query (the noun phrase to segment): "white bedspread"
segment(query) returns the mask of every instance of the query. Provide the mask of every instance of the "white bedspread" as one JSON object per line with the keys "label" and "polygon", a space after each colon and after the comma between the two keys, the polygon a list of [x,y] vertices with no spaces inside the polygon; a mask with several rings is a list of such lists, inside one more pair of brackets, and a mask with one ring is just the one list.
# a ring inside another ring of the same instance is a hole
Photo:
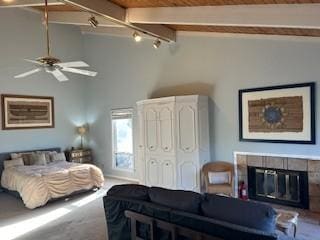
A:
{"label": "white bedspread", "polygon": [[1,179],[2,186],[7,189],[19,192],[26,207],[32,209],[45,205],[50,199],[58,198],[69,195],[77,191],[90,189],[94,187],[102,187],[104,183],[104,178],[101,170],[96,166],[89,164],[83,164],[71,163],[63,161],[58,161],[60,162],[51,163],[45,166],[36,165],[30,166],[22,166],[10,167],[4,170]]}

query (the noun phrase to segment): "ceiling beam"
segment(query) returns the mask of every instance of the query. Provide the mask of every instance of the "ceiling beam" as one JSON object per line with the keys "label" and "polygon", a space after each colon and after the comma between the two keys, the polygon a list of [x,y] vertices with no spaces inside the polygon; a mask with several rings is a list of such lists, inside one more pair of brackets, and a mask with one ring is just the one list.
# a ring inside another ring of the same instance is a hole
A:
{"label": "ceiling beam", "polygon": [[174,41],[176,36],[175,31],[167,27],[160,25],[153,25],[153,26],[141,24],[133,24],[127,21],[126,17],[128,12],[123,8],[109,1],[103,0],[89,0],[91,1],[83,0],[60,0],[67,4],[75,6],[79,8],[88,12],[94,13],[94,14],[105,18],[116,23],[152,36],[169,42]]}
{"label": "ceiling beam", "polygon": [[[82,34],[95,34],[100,35],[115,36],[120,37],[131,38],[132,36],[132,31],[129,30],[131,29],[125,28],[112,27],[98,28],[94,28],[87,26],[80,26],[80,27]],[[151,37],[147,35],[143,35],[143,38],[146,39],[151,39]]]}
{"label": "ceiling beam", "polygon": [[[44,6],[44,1],[42,0],[15,0],[11,1],[0,1],[0,8],[19,7],[29,7]],[[49,0],[48,3],[48,5],[63,5],[65,4],[59,1],[53,0]]]}
{"label": "ceiling beam", "polygon": [[[91,13],[85,12],[64,11],[63,12],[57,11],[50,11],[49,16],[49,23],[66,24],[84,26],[90,26],[88,20],[92,15]],[[124,26],[122,25],[117,24],[114,22],[102,17],[98,16],[96,16],[96,18],[99,23],[99,27],[115,27],[124,28]]]}
{"label": "ceiling beam", "polygon": [[109,1],[103,0],[89,0],[91,1],[85,0],[61,0],[61,1],[74,6],[83,10],[94,13],[101,16],[117,22],[118,21],[120,22],[125,21],[126,17],[126,10],[123,8]]}
{"label": "ceiling beam", "polygon": [[248,5],[226,6],[183,7],[171,7],[149,8],[131,8],[127,10],[127,21],[132,23],[147,24],[162,24],[185,25],[230,26],[272,27],[301,28],[307,28],[320,29],[320,4],[273,4],[271,5]]}

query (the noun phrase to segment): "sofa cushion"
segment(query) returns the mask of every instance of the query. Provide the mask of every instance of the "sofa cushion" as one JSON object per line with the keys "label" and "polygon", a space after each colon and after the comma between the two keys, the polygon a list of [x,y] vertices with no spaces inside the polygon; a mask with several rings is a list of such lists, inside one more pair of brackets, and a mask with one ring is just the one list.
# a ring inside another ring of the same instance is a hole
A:
{"label": "sofa cushion", "polygon": [[149,190],[149,195],[151,202],[155,203],[175,209],[193,213],[200,213],[200,207],[202,196],[198,193],[193,192],[189,191],[177,190],[170,190],[157,187],[151,187]]}
{"label": "sofa cushion", "polygon": [[272,207],[268,205],[252,201],[243,201],[238,199],[210,194],[206,194],[204,199],[201,205],[201,210],[204,216],[205,216],[239,225],[264,231],[272,233],[275,231],[275,227],[276,213]]}
{"label": "sofa cushion", "polygon": [[149,200],[148,189],[150,188],[142,185],[132,184],[124,184],[122,185],[116,185],[111,188],[107,193],[108,196],[111,196],[120,197],[138,200],[148,201]]}

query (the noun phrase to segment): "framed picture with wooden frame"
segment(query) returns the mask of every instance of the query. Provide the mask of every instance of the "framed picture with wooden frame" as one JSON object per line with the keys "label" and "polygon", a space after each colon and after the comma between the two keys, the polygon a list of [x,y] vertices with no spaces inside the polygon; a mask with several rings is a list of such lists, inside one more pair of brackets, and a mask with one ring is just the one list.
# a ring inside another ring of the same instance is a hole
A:
{"label": "framed picture with wooden frame", "polygon": [[240,141],[264,142],[281,143],[310,144],[315,144],[315,82],[307,83],[267,87],[239,90],[239,137]]}
{"label": "framed picture with wooden frame", "polygon": [[32,96],[19,95],[5,94],[1,94],[2,122],[2,129],[5,130],[30,129],[41,128],[54,128],[55,124],[54,113],[54,97]]}

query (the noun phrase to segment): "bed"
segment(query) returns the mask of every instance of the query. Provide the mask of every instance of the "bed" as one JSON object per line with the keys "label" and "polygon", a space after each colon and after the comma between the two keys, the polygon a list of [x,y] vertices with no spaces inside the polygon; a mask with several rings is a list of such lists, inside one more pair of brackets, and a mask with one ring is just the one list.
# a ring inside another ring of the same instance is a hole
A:
{"label": "bed", "polygon": [[[85,164],[73,163],[65,161],[53,161],[48,162],[43,165],[34,164],[32,165],[18,165],[10,166],[10,159],[13,153],[2,153],[0,156],[1,187],[6,191],[13,192],[18,192],[24,203],[27,208],[32,209],[43,206],[48,202],[52,200],[68,196],[74,193],[80,192],[84,190],[88,190],[102,187],[104,183],[104,178],[101,170],[97,167],[91,164]],[[52,149],[48,149],[29,151],[23,153],[61,152],[57,147]]]}

